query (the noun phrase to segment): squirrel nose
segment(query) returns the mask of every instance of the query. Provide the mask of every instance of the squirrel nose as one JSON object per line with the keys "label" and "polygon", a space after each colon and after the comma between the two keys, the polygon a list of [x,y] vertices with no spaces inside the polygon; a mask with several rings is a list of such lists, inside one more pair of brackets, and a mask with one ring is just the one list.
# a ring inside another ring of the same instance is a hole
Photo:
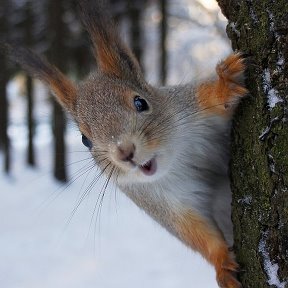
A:
{"label": "squirrel nose", "polygon": [[123,161],[124,162],[131,162],[134,157],[135,149],[136,149],[134,144],[132,143],[122,143],[117,147],[118,149],[118,156],[119,160]]}

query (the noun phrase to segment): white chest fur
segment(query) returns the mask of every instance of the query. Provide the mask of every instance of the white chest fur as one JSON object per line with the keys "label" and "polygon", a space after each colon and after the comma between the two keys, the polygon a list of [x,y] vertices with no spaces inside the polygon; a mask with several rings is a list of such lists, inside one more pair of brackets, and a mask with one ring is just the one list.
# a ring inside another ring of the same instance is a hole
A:
{"label": "white chest fur", "polygon": [[231,193],[229,180],[227,174],[229,137],[227,132],[229,128],[226,122],[222,122],[212,118],[210,123],[207,119],[203,125],[198,123],[196,127],[187,127],[175,138],[174,145],[178,150],[167,175],[153,182],[145,183],[124,184],[120,185],[121,190],[141,208],[172,233],[171,228],[171,223],[167,219],[179,211],[192,210],[203,217],[210,222],[217,225],[223,233],[227,241],[231,246],[232,242],[231,204]]}

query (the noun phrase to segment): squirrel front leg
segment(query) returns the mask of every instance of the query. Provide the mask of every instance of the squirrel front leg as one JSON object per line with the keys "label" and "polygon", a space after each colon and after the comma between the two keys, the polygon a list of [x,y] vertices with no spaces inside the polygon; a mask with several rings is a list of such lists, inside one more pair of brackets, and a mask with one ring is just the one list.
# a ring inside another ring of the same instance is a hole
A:
{"label": "squirrel front leg", "polygon": [[217,78],[213,80],[205,82],[201,84],[197,87],[196,97],[197,97],[199,107],[203,110],[204,113],[213,114],[219,115],[225,117],[231,117],[233,114],[235,108],[239,102],[240,99],[248,93],[248,91],[244,85],[244,76],[245,68],[244,59],[240,53],[236,53],[229,56],[223,61],[216,66]]}
{"label": "squirrel front leg", "polygon": [[[238,288],[243,286],[236,280],[235,276],[238,266],[233,257],[232,253],[229,252],[228,246],[221,232],[217,227],[194,212],[192,211],[187,211],[177,216],[175,228],[179,236],[187,245],[200,252],[215,268],[217,276],[217,280],[220,287],[227,288]],[[245,67],[244,60],[239,52],[231,55],[217,65],[216,70],[217,74],[217,78],[203,83],[198,86],[196,90],[196,95],[199,106],[204,114],[212,114],[221,116],[225,118],[231,118],[236,107],[240,99],[249,92],[244,85],[244,77]]]}
{"label": "squirrel front leg", "polygon": [[188,210],[185,212],[174,216],[174,228],[179,238],[191,248],[200,252],[204,258],[208,261],[215,267],[218,285],[223,288],[238,288],[242,287],[235,277],[235,273],[238,267],[237,263],[234,261],[232,253],[230,252],[222,234],[217,228],[195,212]]}

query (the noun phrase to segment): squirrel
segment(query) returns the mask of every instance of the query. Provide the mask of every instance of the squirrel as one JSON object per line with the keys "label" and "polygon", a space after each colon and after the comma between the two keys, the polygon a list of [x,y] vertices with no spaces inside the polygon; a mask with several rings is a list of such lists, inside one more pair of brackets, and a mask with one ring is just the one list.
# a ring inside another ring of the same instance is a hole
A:
{"label": "squirrel", "polygon": [[233,230],[231,218],[231,193],[228,173],[230,130],[232,116],[239,102],[248,92],[244,84],[245,61],[240,53],[232,54],[217,65],[215,77],[199,83],[157,88],[150,85],[145,80],[139,64],[132,52],[122,40],[117,31],[106,6],[103,1],[79,0],[82,21],[92,40],[94,54],[98,64],[96,71],[91,73],[86,79],[77,85],[70,80],[54,66],[41,57],[24,48],[7,44],[2,44],[2,50],[23,67],[28,73],[48,84],[63,108],[70,113],[78,125],[81,132],[83,144],[88,147],[95,161],[103,172],[114,179],[118,187],[139,207],[185,244],[198,252],[215,267],[219,287],[228,288],[238,288],[242,286],[235,277],[238,267],[233,253],[229,247],[233,245]]}

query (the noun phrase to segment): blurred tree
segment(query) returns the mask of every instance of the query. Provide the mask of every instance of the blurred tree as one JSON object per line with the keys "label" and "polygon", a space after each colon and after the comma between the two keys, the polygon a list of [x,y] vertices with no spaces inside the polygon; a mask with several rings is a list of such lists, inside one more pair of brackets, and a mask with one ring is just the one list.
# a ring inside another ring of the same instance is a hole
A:
{"label": "blurred tree", "polygon": [[67,36],[65,40],[67,59],[69,59],[69,65],[66,70],[76,78],[82,78],[88,74],[93,67],[95,67],[94,55],[91,49],[90,40],[88,33],[84,29],[79,16],[77,1],[73,0],[74,1],[66,1],[65,6],[65,11],[64,18],[67,31],[66,32]]}
{"label": "blurred tree", "polygon": [[[27,159],[27,163],[32,166],[35,165],[34,146],[33,140],[35,125],[33,117],[34,102],[33,97],[33,82],[31,77],[28,74],[26,77],[26,85],[27,107],[27,113],[28,135],[28,140]],[[32,11],[32,5],[31,0],[27,0],[25,7],[25,17],[23,25],[25,30],[24,36],[25,38],[25,42],[26,46],[31,47],[34,41],[33,32],[34,19]]]}
{"label": "blurred tree", "polygon": [[288,18],[288,0],[269,1],[217,0],[223,12],[229,22],[227,28],[228,35],[232,42],[233,48],[242,51],[250,56],[250,61],[252,65],[248,65],[246,82],[251,94],[240,106],[234,122],[232,142],[232,150],[231,171],[233,198],[233,216],[235,239],[235,250],[238,261],[241,267],[240,279],[244,288],[275,287],[288,287],[288,155],[288,30],[287,22]]}
{"label": "blurred tree", "polygon": [[[143,72],[145,72],[143,62],[142,64],[143,58],[143,50],[144,34],[143,27],[141,19],[147,3],[147,0],[109,0],[110,5],[112,14],[117,23],[124,24],[128,23],[128,34],[130,41],[130,47],[140,64]],[[128,22],[125,21],[128,20]]]}
{"label": "blurred tree", "polygon": [[139,61],[142,68],[143,73],[144,71],[144,66],[142,62],[143,48],[143,37],[144,33],[142,30],[141,21],[141,17],[143,10],[143,5],[144,7],[146,1],[136,0],[127,0],[127,5],[128,9],[127,9],[130,22],[130,30],[131,48],[136,57]]}
{"label": "blurred tree", "polygon": [[[0,78],[0,147],[4,152],[4,169],[7,174],[10,169],[10,152],[8,132],[8,102],[6,90],[9,78],[9,71],[7,66],[7,62],[4,55],[0,54],[0,65],[1,69]],[[7,34],[9,26],[6,16],[9,15],[10,5],[9,0],[2,0],[0,7],[0,34],[1,38],[7,39],[9,35]]]}
{"label": "blurred tree", "polygon": [[161,54],[160,61],[160,82],[163,86],[164,85],[166,84],[167,74],[167,47],[166,47],[168,27],[167,24],[167,11],[168,1],[166,0],[160,0],[161,21],[160,24],[160,56]]}
{"label": "blurred tree", "polygon": [[[48,0],[47,4],[48,22],[48,36],[50,44],[48,53],[48,57],[49,61],[57,66],[61,71],[65,72],[67,68],[66,45],[66,29],[65,24],[63,20],[65,0],[51,1]],[[57,180],[62,181],[67,181],[66,164],[65,134],[66,119],[61,107],[52,97],[53,107],[53,122],[54,144],[54,175]]]}

